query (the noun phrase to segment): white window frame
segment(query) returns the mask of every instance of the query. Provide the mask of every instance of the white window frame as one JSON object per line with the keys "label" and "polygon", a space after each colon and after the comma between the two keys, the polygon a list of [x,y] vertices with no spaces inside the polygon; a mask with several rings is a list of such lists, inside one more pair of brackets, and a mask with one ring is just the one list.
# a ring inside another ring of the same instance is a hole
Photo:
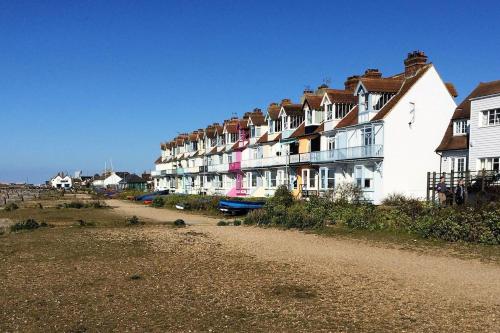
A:
{"label": "white window frame", "polygon": [[485,127],[496,126],[500,125],[500,108],[495,108],[497,109],[492,109],[481,111],[482,118],[481,116],[480,119],[482,119],[482,127]]}
{"label": "white window frame", "polygon": [[466,135],[468,131],[468,120],[463,119],[461,120],[457,120],[453,121],[453,135],[456,136],[462,135]]}
{"label": "white window frame", "polygon": [[[302,169],[302,189],[305,190],[316,190],[318,187],[318,174],[316,170],[307,168],[306,169]],[[314,173],[314,186],[311,186],[311,174]]]}

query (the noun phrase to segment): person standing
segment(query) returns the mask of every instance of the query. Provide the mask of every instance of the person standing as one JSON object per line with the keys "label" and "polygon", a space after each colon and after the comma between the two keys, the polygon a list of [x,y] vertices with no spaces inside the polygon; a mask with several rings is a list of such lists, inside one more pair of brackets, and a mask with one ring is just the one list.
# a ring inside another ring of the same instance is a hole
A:
{"label": "person standing", "polygon": [[445,177],[443,175],[440,179],[440,182],[437,184],[436,189],[438,193],[438,196],[439,204],[442,206],[446,205],[446,199],[447,199],[446,195],[448,191],[448,189],[445,181]]}
{"label": "person standing", "polygon": [[456,205],[460,205],[464,204],[466,194],[465,183],[463,179],[460,179],[458,183],[457,187],[455,190],[455,202],[458,204]]}

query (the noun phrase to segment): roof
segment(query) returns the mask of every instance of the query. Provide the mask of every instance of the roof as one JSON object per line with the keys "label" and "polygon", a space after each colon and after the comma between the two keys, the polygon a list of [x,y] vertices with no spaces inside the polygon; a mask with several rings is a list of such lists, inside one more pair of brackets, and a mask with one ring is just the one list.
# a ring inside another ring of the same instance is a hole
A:
{"label": "roof", "polygon": [[128,174],[129,176],[129,172],[114,172],[115,174],[121,178],[123,178],[127,176]]}
{"label": "roof", "polygon": [[279,119],[279,115],[281,108],[279,105],[275,104],[268,106],[268,114],[267,114],[269,118],[273,120],[277,120]]}
{"label": "roof", "polygon": [[446,131],[442,140],[436,151],[457,150],[462,150],[468,148],[468,135],[461,135],[457,136],[453,135],[453,121],[450,121]]}
{"label": "roof", "polygon": [[456,97],[458,96],[458,93],[455,87],[452,82],[449,82],[445,83],[445,84],[451,96],[455,98]]}
{"label": "roof", "polygon": [[375,78],[367,77],[369,78],[361,77],[360,81],[366,89],[370,92],[391,92],[395,93],[399,90],[403,82],[403,80],[399,78]]}
{"label": "roof", "polygon": [[324,130],[324,125],[322,124],[319,126],[305,126],[305,122],[302,122],[300,126],[290,135],[290,138],[296,138],[313,136],[317,136],[318,134]]}
{"label": "roof", "polygon": [[146,183],[146,180],[145,180],[141,177],[135,174],[128,174],[125,178],[120,181],[120,183]]}
{"label": "roof", "polygon": [[471,99],[500,93],[500,80],[496,81],[486,82],[485,83],[481,82],[456,108],[441,142],[435,151],[457,150],[468,149],[468,136],[462,135],[457,136],[453,135],[453,123],[455,120],[466,119],[470,119],[470,115]]}
{"label": "roof", "polygon": [[273,139],[271,140],[269,140],[269,136],[267,131],[266,133],[261,136],[257,141],[256,143],[263,144],[273,142],[277,142],[280,140],[281,140],[282,135],[281,133]]}
{"label": "roof", "polygon": [[305,105],[307,103],[310,109],[317,110],[320,108],[322,99],[322,96],[316,95],[306,94],[304,97],[304,101],[303,105]]}
{"label": "roof", "polygon": [[337,124],[336,128],[348,127],[349,126],[356,125],[358,122],[358,118],[359,108],[357,104],[353,109],[349,111],[345,117]]}
{"label": "roof", "polygon": [[216,131],[215,127],[210,126],[206,128],[205,133],[208,138],[214,138],[215,136]]}
{"label": "roof", "polygon": [[302,104],[288,104],[287,105],[283,105],[282,108],[285,112],[287,116],[302,116],[303,114]]}
{"label": "roof", "polygon": [[265,116],[261,113],[251,113],[253,114],[249,114],[249,118],[251,121],[253,125],[258,126],[264,125],[266,123],[265,120]]}
{"label": "roof", "polygon": [[154,164],[158,164],[162,163],[162,157],[161,156],[159,157],[155,160]]}
{"label": "roof", "polygon": [[354,95],[352,91],[345,90],[329,89],[326,93],[330,102],[335,103],[341,103],[356,104],[357,102],[357,97],[355,96]]}
{"label": "roof", "polygon": [[238,133],[238,129],[239,121],[238,119],[232,119],[226,122],[225,121],[224,127],[227,132],[233,134]]}

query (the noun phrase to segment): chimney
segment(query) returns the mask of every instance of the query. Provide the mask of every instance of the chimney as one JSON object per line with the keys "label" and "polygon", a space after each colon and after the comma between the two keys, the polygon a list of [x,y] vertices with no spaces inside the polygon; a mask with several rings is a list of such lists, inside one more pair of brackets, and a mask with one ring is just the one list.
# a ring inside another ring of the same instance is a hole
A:
{"label": "chimney", "polygon": [[426,65],[428,57],[427,57],[423,51],[414,51],[410,53],[408,53],[408,57],[404,60],[405,70],[405,77],[407,78],[415,75],[416,72],[421,68]]}
{"label": "chimney", "polygon": [[277,107],[279,106],[278,103],[272,102],[270,103],[268,108]]}
{"label": "chimney", "polygon": [[361,76],[354,75],[349,77],[348,77],[346,81],[344,82],[345,90],[351,91],[355,91],[354,90],[359,81],[360,77]]}
{"label": "chimney", "polygon": [[262,114],[262,110],[259,108],[254,108],[253,113]]}
{"label": "chimney", "polygon": [[366,78],[380,78],[382,77],[382,73],[378,70],[380,69],[367,69],[364,74],[363,77]]}
{"label": "chimney", "polygon": [[313,90],[312,90],[309,88],[305,88],[303,92],[304,95],[311,94],[313,94]]}
{"label": "chimney", "polygon": [[316,91],[316,95],[319,95],[324,92],[329,88],[327,84],[324,83],[319,86],[318,86]]}
{"label": "chimney", "polygon": [[287,99],[282,99],[281,103],[282,107],[283,105],[287,105],[292,104],[290,99],[286,98]]}

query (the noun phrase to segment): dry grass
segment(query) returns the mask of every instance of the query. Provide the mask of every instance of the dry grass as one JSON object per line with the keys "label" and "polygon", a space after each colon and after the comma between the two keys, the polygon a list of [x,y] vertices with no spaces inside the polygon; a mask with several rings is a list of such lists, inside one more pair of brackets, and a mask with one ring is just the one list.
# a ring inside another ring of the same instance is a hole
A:
{"label": "dry grass", "polygon": [[[65,331],[69,332],[122,331],[295,331],[376,332],[397,331],[417,332],[496,331],[500,307],[492,307],[483,302],[446,299],[430,290],[414,289],[390,275],[370,274],[346,263],[339,262],[338,269],[325,274],[323,270],[314,270],[300,262],[265,259],[249,251],[228,245],[216,234],[237,232],[242,235],[247,231],[262,240],[261,234],[271,231],[240,227],[218,228],[214,226],[189,227],[178,229],[149,221],[144,226],[126,227],[124,218],[109,209],[22,209],[9,213],[9,218],[22,219],[30,217],[60,226],[0,236],[0,331]],[[78,218],[96,222],[97,228],[82,228],[73,226]],[[295,241],[299,238],[288,238],[289,233],[282,232],[280,238]],[[1,212],[0,217],[4,217],[8,212]]]}

